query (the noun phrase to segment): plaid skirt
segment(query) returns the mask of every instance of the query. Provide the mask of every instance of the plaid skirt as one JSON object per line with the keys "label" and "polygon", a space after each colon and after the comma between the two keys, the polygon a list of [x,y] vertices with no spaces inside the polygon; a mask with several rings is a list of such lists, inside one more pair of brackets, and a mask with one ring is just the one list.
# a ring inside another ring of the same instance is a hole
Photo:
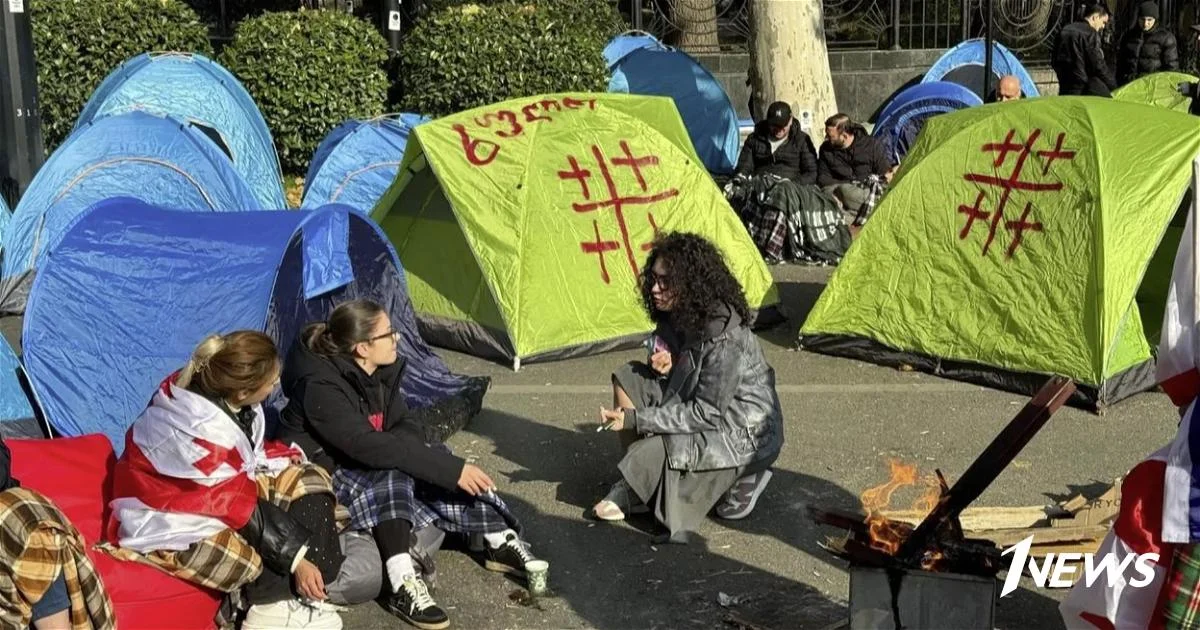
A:
{"label": "plaid skirt", "polygon": [[396,470],[368,470],[340,468],[333,474],[333,487],[339,503],[345,505],[349,511],[350,527],[357,530],[369,530],[381,522],[398,519],[410,522],[414,532],[432,524],[446,533],[471,534],[487,534],[512,529],[521,534],[521,525],[500,497],[493,493],[476,497],[459,490],[449,491]]}

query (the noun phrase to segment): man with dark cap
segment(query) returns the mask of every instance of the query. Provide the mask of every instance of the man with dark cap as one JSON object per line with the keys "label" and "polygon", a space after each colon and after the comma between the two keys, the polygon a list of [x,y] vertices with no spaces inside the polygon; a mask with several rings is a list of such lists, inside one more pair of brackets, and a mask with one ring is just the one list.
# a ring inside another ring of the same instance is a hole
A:
{"label": "man with dark cap", "polygon": [[1120,84],[1125,84],[1139,77],[1156,72],[1177,70],[1179,66],[1179,57],[1176,39],[1173,33],[1158,24],[1159,8],[1155,2],[1147,1],[1139,4],[1137,8],[1137,18],[1135,24],[1122,38],[1118,56],[1118,68],[1117,77]]}
{"label": "man with dark cap", "polygon": [[809,136],[800,127],[800,123],[793,118],[791,108],[787,103],[781,101],[770,104],[765,119],[756,124],[755,129],[745,142],[735,169],[735,175],[752,176],[771,174],[790,180],[797,184],[815,184],[817,175],[817,159],[816,150]]}
{"label": "man with dark cap", "polygon": [[1109,97],[1116,84],[1104,58],[1099,32],[1105,28],[1110,18],[1110,12],[1104,3],[1094,3],[1084,9],[1081,20],[1067,25],[1060,32],[1051,56],[1051,64],[1057,76],[1060,95],[1088,95]]}

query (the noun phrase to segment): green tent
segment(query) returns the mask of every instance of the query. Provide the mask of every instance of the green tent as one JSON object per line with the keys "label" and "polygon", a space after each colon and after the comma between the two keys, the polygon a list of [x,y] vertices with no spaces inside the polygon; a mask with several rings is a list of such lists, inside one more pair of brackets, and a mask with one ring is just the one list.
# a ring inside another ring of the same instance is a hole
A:
{"label": "green tent", "polygon": [[[1075,404],[1099,408],[1154,385],[1153,354],[1179,231],[1163,239],[1192,181],[1193,161],[1200,152],[1200,119],[1161,108],[1092,97],[1045,97],[948,113],[930,120],[890,188],[801,327],[801,345],[808,349],[891,365],[905,364],[941,375],[1023,393],[1033,393],[1050,374],[1070,377],[1080,385]],[[1159,270],[1147,275],[1152,259]]]}
{"label": "green tent", "polygon": [[1188,112],[1191,99],[1182,95],[1178,89],[1180,83],[1195,83],[1200,80],[1193,75],[1177,72],[1161,72],[1143,76],[1121,87],[1113,93],[1113,98],[1118,100],[1157,106],[1185,113]]}
{"label": "green tent", "polygon": [[640,304],[638,277],[649,244],[658,231],[688,231],[708,237],[722,250],[754,309],[777,305],[779,296],[766,266],[738,218],[701,164],[671,98],[581,93],[528,97],[463,112],[415,127],[396,179],[372,213],[395,245],[408,275],[410,295],[425,338],[436,345],[513,362],[558,358],[636,345],[652,327]]}

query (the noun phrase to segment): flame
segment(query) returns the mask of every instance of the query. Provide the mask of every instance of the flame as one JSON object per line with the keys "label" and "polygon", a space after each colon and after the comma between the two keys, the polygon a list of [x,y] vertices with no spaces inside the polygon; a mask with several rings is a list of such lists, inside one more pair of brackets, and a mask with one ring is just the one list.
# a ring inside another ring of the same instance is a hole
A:
{"label": "flame", "polygon": [[[865,521],[868,526],[871,547],[891,555],[896,553],[904,539],[912,529],[909,525],[886,518],[881,513],[890,507],[893,494],[902,487],[915,486],[919,483],[922,488],[922,494],[912,505],[911,509],[927,515],[936,505],[941,495],[941,488],[937,478],[931,475],[920,477],[916,465],[904,463],[897,459],[889,460],[890,476],[887,482],[867,490],[859,497],[867,516]],[[922,565],[932,567],[942,555],[936,552],[937,558],[926,558]]]}

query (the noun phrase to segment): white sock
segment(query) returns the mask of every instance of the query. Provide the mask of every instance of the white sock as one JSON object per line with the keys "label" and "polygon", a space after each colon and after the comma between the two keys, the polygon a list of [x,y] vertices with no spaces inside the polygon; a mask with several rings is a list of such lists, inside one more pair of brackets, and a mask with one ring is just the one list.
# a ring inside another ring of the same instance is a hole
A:
{"label": "white sock", "polygon": [[501,532],[484,534],[484,538],[490,548],[494,550],[500,548],[507,540],[510,534],[516,536],[515,530],[507,529]]}
{"label": "white sock", "polygon": [[398,592],[406,578],[416,577],[416,573],[412,561],[410,554],[405,553],[393,556],[387,559],[386,564],[387,575],[392,586],[393,592]]}

